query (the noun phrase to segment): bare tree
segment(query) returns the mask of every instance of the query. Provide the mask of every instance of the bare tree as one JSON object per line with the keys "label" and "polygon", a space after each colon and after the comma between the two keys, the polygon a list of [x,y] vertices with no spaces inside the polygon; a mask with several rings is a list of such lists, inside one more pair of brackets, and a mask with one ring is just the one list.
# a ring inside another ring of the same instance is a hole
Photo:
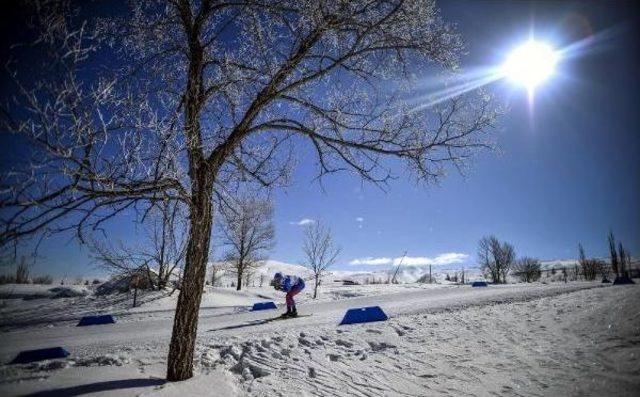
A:
{"label": "bare tree", "polygon": [[221,262],[215,262],[210,266],[211,282],[211,286],[214,287],[219,286],[223,275],[226,273],[227,267],[225,263]]}
{"label": "bare tree", "polygon": [[621,276],[629,278],[629,267],[631,263],[631,257],[629,251],[626,250],[621,242],[620,242],[618,246],[618,251],[619,255],[618,255],[620,267],[620,272]]}
{"label": "bare tree", "polygon": [[608,235],[608,242],[610,251],[610,255],[611,267],[614,277],[618,277],[620,275],[620,271],[619,266],[620,262],[616,248],[616,244],[615,237],[611,230]]}
{"label": "bare tree", "polygon": [[237,278],[236,289],[241,291],[243,279],[248,286],[249,281],[254,270],[262,260],[266,259],[267,252],[272,249],[275,242],[275,235],[273,223],[273,205],[270,201],[248,198],[241,198],[234,204],[221,207],[223,221],[221,227],[221,245],[227,249],[223,259],[229,263]]}
{"label": "bare tree", "polygon": [[540,261],[538,259],[527,257],[523,257],[515,263],[514,268],[514,273],[519,277],[521,281],[529,283],[539,280],[542,274]]}
{"label": "bare tree", "polygon": [[604,267],[604,263],[599,260],[591,258],[587,258],[583,248],[581,244],[579,244],[579,262],[581,269],[582,274],[585,280],[590,281],[595,280],[598,274],[602,274],[602,268]]}
{"label": "bare tree", "polygon": [[94,22],[62,1],[38,1],[34,19],[38,35],[34,47],[42,61],[23,74],[18,67],[9,71],[18,87],[13,98],[1,107],[1,127],[29,147],[30,152],[0,177],[0,244],[6,246],[35,233],[75,231],[80,241],[112,218],[129,210],[147,211],[159,202],[173,201],[187,210],[189,229],[182,288],[178,300],[168,358],[167,378],[172,381],[191,378],[199,307],[205,281],[214,211],[227,192],[246,185],[271,187],[288,180],[296,141],[307,141],[317,157],[318,177],[348,169],[370,182],[382,184],[395,175],[385,157],[403,159],[417,181],[434,182],[452,165],[459,170],[478,149],[491,147],[484,133],[494,125],[496,112],[489,97],[481,92],[433,98],[417,104],[405,101],[420,74],[437,67],[449,74],[456,70],[464,45],[452,26],[442,20],[434,0],[347,1],[319,2],[314,0],[221,2],[214,0],[166,0],[131,2],[128,12]]}
{"label": "bare tree", "polygon": [[305,265],[313,272],[314,282],[314,288],[313,299],[317,299],[317,292],[323,276],[326,272],[335,262],[341,250],[341,248],[335,244],[332,234],[331,229],[321,221],[318,221],[306,226],[304,232],[303,252],[305,253],[306,259]]}
{"label": "bare tree", "polygon": [[600,264],[598,268],[601,278],[603,282],[609,282],[609,277],[611,272],[611,268],[609,264],[602,260],[599,260]]}
{"label": "bare tree", "polygon": [[158,207],[153,209],[142,225],[146,233],[146,241],[137,246],[129,246],[123,243],[117,245],[104,244],[94,240],[91,244],[94,258],[107,270],[117,275],[137,276],[141,273],[146,275],[146,284],[139,279],[137,283],[138,287],[148,285],[160,290],[167,286],[172,276],[179,276],[179,272],[183,268],[186,250],[186,237],[185,226],[181,223],[182,218],[178,206],[167,203],[161,203]]}
{"label": "bare tree", "polygon": [[515,251],[512,245],[506,242],[501,242],[494,236],[486,236],[479,241],[478,250],[478,258],[482,269],[488,277],[490,277],[494,283],[506,283],[506,278],[515,260]]}

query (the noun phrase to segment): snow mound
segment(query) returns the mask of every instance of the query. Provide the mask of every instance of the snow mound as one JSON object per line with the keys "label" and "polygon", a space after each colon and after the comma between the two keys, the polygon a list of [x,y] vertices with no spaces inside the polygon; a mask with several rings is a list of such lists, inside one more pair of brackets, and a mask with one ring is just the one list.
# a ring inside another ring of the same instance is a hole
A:
{"label": "snow mound", "polygon": [[45,372],[58,370],[67,368],[70,366],[68,361],[64,360],[45,360],[47,361],[36,362],[28,364],[25,367],[26,369],[34,371],[45,371]]}
{"label": "snow mound", "polygon": [[26,300],[45,299],[52,299],[87,296],[89,293],[88,289],[84,286],[65,286],[51,287],[50,285],[38,284],[8,284],[0,286],[0,299],[22,299]]}
{"label": "snow mound", "polygon": [[88,295],[88,292],[85,288],[81,289],[68,287],[54,287],[49,290],[53,295],[49,297],[52,299],[65,298],[80,297]]}
{"label": "snow mound", "polygon": [[107,354],[101,355],[87,358],[75,359],[74,362],[74,366],[86,367],[93,366],[121,366],[130,363],[130,359],[127,355]]}
{"label": "snow mound", "polygon": [[284,274],[298,275],[304,278],[312,276],[312,272],[307,268],[301,265],[291,264],[283,262],[272,260],[266,260],[257,270],[258,273],[272,278],[275,273],[280,272]]}

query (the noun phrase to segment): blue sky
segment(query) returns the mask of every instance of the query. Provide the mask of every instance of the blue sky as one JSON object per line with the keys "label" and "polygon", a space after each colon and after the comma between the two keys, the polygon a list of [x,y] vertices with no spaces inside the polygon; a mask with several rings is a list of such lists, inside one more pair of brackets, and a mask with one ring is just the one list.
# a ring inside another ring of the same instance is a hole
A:
{"label": "blue sky", "polygon": [[640,245],[640,139],[638,131],[638,57],[633,54],[638,42],[632,39],[635,28],[629,10],[608,8],[594,3],[573,3],[532,5],[525,2],[476,2],[458,1],[445,3],[443,10],[444,17],[457,23],[469,44],[464,66],[468,68],[489,66],[501,62],[514,44],[527,38],[532,26],[535,34],[561,46],[575,38],[575,27],[566,24],[579,16],[593,32],[612,31],[610,40],[597,43],[584,56],[561,62],[556,77],[537,91],[533,112],[529,107],[526,92],[500,81],[489,88],[510,107],[497,133],[499,151],[480,154],[464,178],[454,171],[439,186],[417,187],[404,178],[393,182],[385,193],[374,187],[361,185],[356,178],[341,177],[325,180],[324,191],[307,182],[312,174],[304,164],[297,173],[298,185],[277,194],[278,229],[279,243],[274,257],[289,261],[300,260],[300,228],[287,222],[305,219],[323,219],[331,225],[343,247],[341,263],[344,267],[355,258],[397,258],[406,251],[408,256],[434,258],[444,253],[458,253],[470,255],[465,264],[474,263],[477,240],[488,233],[514,243],[518,254],[548,259],[577,257],[577,246],[580,241],[590,255],[603,256],[607,254],[606,235],[610,228],[637,256]]}
{"label": "blue sky", "polygon": [[[469,53],[462,62],[465,68],[492,66],[502,61],[511,47],[528,36],[532,26],[537,37],[543,37],[560,46],[567,44],[586,29],[593,32],[614,31],[610,40],[595,44],[592,52],[560,63],[557,75],[538,90],[533,111],[529,107],[525,91],[500,81],[488,87],[511,109],[501,120],[496,136],[499,151],[481,153],[471,165],[465,178],[454,171],[437,186],[417,186],[402,177],[390,183],[385,192],[346,174],[325,178],[322,187],[313,181],[314,164],[301,154],[292,186],[274,192],[277,244],[270,258],[295,263],[301,261],[302,228],[297,223],[304,219],[322,220],[330,225],[342,250],[337,268],[360,269],[375,267],[348,264],[359,258],[397,258],[405,252],[418,263],[439,263],[453,261],[453,266],[474,264],[477,241],[484,235],[493,234],[514,244],[518,254],[547,259],[576,258],[578,242],[582,243],[589,255],[606,256],[606,234],[611,229],[636,257],[640,252],[640,121],[637,109],[639,99],[637,17],[630,2],[609,8],[594,2],[567,3],[485,2],[453,1],[443,5],[443,17],[456,23],[467,40]],[[86,251],[73,242],[71,236],[58,236],[43,242],[35,272],[46,272],[58,275],[88,275],[95,272]],[[112,239],[136,240],[138,234],[125,219],[112,225]]]}

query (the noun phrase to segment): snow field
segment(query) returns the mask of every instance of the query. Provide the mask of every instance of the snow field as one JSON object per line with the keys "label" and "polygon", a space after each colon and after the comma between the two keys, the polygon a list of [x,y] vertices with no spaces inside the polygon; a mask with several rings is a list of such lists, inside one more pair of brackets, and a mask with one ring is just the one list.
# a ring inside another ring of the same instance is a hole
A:
{"label": "snow field", "polygon": [[[88,329],[63,325],[42,329],[30,327],[4,333],[0,352],[4,360],[26,346],[64,345],[73,353],[68,360],[57,360],[21,366],[0,366],[0,395],[72,395],[90,391],[92,396],[169,395],[187,396],[209,394],[214,390],[219,396],[300,396],[329,395],[333,396],[504,395],[556,395],[633,396],[640,387],[640,286],[615,287],[589,283],[493,286],[488,288],[452,287],[416,289],[408,287],[404,292],[307,303],[299,307],[314,316],[255,325],[262,320],[277,315],[276,311],[227,314],[202,310],[195,360],[197,375],[188,381],[170,384],[163,382],[171,321],[152,312],[138,320]],[[378,304],[392,317],[389,321],[345,326],[336,326],[346,308]]]}
{"label": "snow field", "polygon": [[[329,395],[333,396],[432,395],[634,395],[640,388],[640,313],[636,305],[640,298],[640,287],[625,287],[618,289],[594,289],[510,304],[482,306],[433,314],[401,316],[385,322],[349,326],[312,328],[283,330],[276,335],[256,339],[250,335],[200,347],[199,363],[202,367],[226,370],[235,375],[242,389],[249,395],[262,396]],[[623,302],[621,307],[612,311],[609,306],[618,301]]]}

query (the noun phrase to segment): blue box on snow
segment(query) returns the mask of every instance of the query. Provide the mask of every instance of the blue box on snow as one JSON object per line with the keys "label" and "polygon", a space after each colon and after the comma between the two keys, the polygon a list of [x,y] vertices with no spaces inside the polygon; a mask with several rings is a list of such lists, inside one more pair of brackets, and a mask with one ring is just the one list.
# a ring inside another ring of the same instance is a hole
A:
{"label": "blue box on snow", "polygon": [[373,307],[356,308],[348,310],[340,324],[341,325],[348,324],[363,323],[379,321],[386,321],[388,317],[379,306],[371,306]]}
{"label": "blue box on snow", "polygon": [[269,302],[265,302],[257,303],[254,304],[251,310],[253,311],[266,310],[273,309],[277,309],[277,307],[274,302],[270,301]]}
{"label": "blue box on snow", "polygon": [[51,359],[64,358],[69,356],[69,352],[61,347],[53,347],[55,348],[50,348],[22,351],[12,360],[10,364],[22,364]]}
{"label": "blue box on snow", "polygon": [[100,315],[96,316],[88,316],[82,317],[80,321],[76,326],[88,326],[95,325],[112,324],[116,322],[112,315]]}

